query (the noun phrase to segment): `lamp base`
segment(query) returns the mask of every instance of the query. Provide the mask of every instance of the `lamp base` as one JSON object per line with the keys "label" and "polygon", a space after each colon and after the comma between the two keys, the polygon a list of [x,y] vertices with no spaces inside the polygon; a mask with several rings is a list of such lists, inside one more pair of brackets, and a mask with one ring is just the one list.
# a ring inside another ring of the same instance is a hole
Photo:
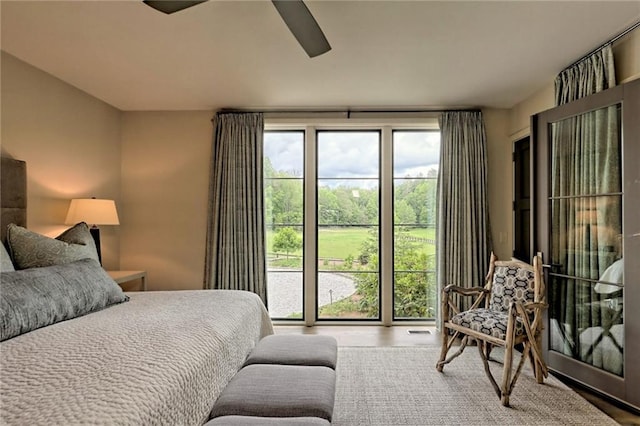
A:
{"label": "lamp base", "polygon": [[98,258],[100,265],[102,265],[101,250],[100,236],[100,232],[99,228],[95,225],[94,225],[90,228],[90,232],[94,240],[98,257]]}

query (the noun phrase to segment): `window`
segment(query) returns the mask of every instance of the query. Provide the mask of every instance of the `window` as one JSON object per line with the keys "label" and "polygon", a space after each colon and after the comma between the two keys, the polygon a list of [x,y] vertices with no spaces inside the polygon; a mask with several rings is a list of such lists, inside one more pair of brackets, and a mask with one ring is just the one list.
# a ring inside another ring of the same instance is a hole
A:
{"label": "window", "polygon": [[293,130],[267,130],[264,138],[265,214],[267,230],[267,281],[269,310],[272,318],[280,320],[304,320],[308,325],[320,321],[380,321],[387,324],[394,321],[434,319],[436,314],[435,251],[435,202],[439,155],[440,135],[437,130],[415,129],[395,129],[389,126],[337,128],[306,126]]}
{"label": "window", "polygon": [[289,131],[285,132],[264,132],[264,199],[267,257],[267,294],[268,310],[273,318],[293,318],[302,319],[304,293],[303,288],[303,222],[304,144],[304,131]]}
{"label": "window", "polygon": [[436,218],[436,203],[437,183],[440,143],[440,133],[433,131],[393,131],[393,167],[394,201],[393,205],[394,235],[394,319],[436,318],[436,276],[435,272]]}
{"label": "window", "polygon": [[379,263],[379,217],[380,131],[317,131],[317,234],[318,256],[317,291],[317,319],[379,319],[380,284]]}

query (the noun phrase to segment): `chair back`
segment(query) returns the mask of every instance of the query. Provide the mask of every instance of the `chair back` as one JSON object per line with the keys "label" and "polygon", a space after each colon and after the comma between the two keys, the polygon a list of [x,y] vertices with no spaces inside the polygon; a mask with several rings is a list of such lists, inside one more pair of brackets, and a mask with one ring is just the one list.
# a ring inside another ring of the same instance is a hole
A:
{"label": "chair back", "polygon": [[491,285],[491,293],[489,303],[489,309],[500,312],[507,312],[511,303],[516,302],[526,303],[536,301],[536,284],[534,267],[521,261],[514,260],[512,261],[496,261],[493,271],[493,275]]}

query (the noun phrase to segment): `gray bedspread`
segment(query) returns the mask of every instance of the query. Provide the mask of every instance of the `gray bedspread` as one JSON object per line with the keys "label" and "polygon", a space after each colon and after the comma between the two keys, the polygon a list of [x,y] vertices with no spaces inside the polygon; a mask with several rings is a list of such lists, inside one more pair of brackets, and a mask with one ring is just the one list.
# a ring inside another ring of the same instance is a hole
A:
{"label": "gray bedspread", "polygon": [[0,343],[0,424],[59,425],[83,424],[160,425],[198,425],[206,421],[215,400],[261,337],[273,333],[271,322],[262,302],[252,293],[226,290],[129,293],[130,301],[98,312],[43,328]]}

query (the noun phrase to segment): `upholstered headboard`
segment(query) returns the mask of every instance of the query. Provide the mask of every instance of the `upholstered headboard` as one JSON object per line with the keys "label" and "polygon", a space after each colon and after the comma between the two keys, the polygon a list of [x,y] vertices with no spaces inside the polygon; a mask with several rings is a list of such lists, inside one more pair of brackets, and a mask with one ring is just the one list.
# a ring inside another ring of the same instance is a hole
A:
{"label": "upholstered headboard", "polygon": [[26,227],[27,188],[26,171],[26,163],[23,161],[2,157],[0,167],[0,196],[1,218],[0,224],[1,230],[1,241],[5,242],[7,224],[14,223]]}

